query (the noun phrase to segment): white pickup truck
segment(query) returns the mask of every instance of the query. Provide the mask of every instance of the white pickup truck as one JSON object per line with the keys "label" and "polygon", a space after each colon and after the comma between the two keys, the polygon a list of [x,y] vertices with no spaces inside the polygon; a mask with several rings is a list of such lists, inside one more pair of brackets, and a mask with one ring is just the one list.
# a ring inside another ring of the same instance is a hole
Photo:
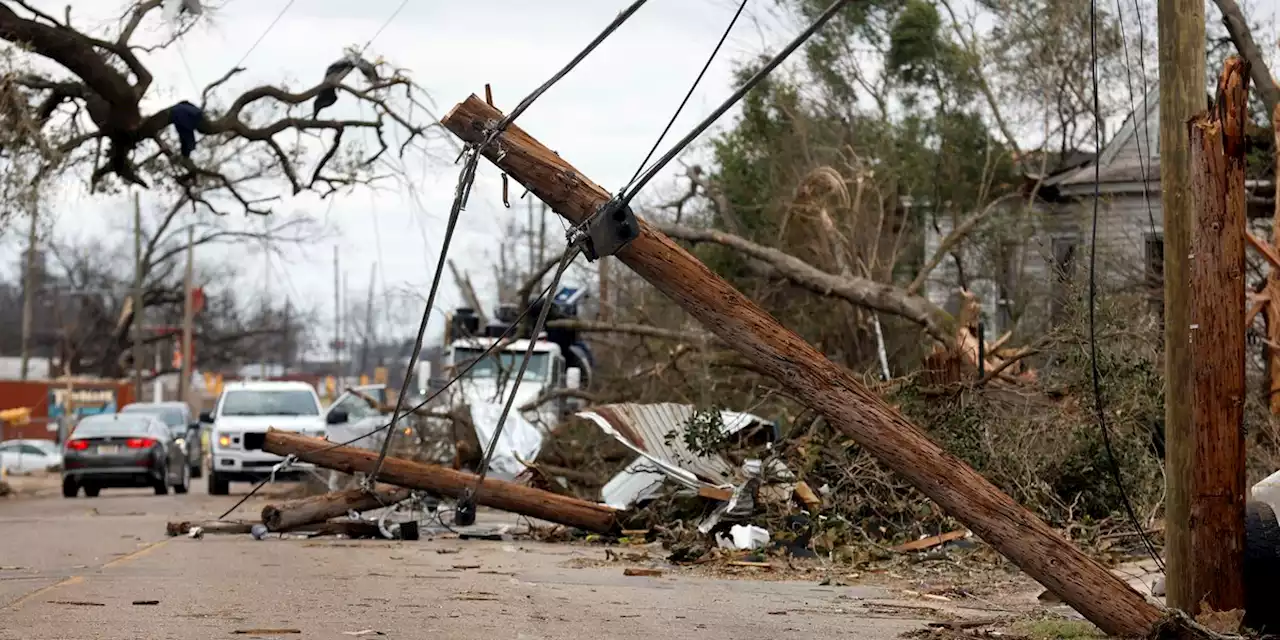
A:
{"label": "white pickup truck", "polygon": [[[230,482],[257,482],[271,476],[272,469],[284,458],[260,450],[268,428],[292,431],[314,437],[325,437],[326,423],[315,388],[303,382],[281,381],[256,381],[227,383],[213,411],[201,414],[201,421],[212,424],[211,447],[211,465],[208,481],[208,492],[213,495],[227,495]],[[312,465],[298,462],[275,476],[277,480],[295,480]]]}

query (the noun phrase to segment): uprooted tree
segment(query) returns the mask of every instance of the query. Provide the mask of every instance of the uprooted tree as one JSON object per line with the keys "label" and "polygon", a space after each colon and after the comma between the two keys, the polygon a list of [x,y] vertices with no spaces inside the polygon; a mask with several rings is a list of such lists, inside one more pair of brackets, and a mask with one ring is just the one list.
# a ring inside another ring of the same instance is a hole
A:
{"label": "uprooted tree", "polygon": [[[295,194],[310,190],[323,196],[380,178],[380,160],[392,148],[389,139],[399,139],[399,154],[428,135],[430,125],[415,123],[411,112],[427,113],[420,102],[421,93],[402,70],[364,59],[360,50],[351,49],[326,69],[323,80],[303,90],[265,84],[228,96],[224,86],[245,69],[234,67],[202,90],[198,104],[186,100],[148,112],[142,106],[154,81],[146,56],[177,41],[202,17],[183,12],[159,42],[141,42],[140,27],[149,20],[160,21],[163,0],[129,2],[112,37],[97,37],[76,26],[69,6],[61,20],[22,0],[0,3],[0,38],[11,44],[0,86],[0,119],[6,132],[0,142],[0,159],[28,180],[42,180],[70,169],[86,171],[93,190],[133,184],[146,188],[161,186],[181,192],[192,202],[219,211],[218,202],[229,201],[249,213],[269,213],[268,202],[278,199],[270,185],[282,182]],[[326,117],[322,112],[343,96],[372,108],[373,118]],[[239,144],[241,163],[211,166],[209,150],[225,144]],[[354,132],[373,133],[372,153],[360,153]],[[361,88],[344,81],[353,70],[366,83]],[[247,181],[241,165],[257,166],[255,178]],[[57,64],[28,64],[32,57]],[[285,132],[298,134],[286,142]]]}

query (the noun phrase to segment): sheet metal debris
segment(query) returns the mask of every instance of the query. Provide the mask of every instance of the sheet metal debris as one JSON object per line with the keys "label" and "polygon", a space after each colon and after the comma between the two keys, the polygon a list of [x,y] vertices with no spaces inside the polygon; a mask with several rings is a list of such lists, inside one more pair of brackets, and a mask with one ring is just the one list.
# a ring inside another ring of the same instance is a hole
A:
{"label": "sheet metal debris", "polygon": [[[694,414],[694,406],[671,403],[645,404],[625,403],[600,406],[575,414],[591,421],[601,429],[638,454],[636,459],[606,484],[602,491],[602,499],[605,504],[618,509],[627,509],[640,501],[653,497],[664,482],[670,480],[691,489],[710,489],[733,490],[736,473],[733,465],[721,455],[700,456],[690,451],[683,438],[667,436],[683,430]],[[731,435],[753,426],[767,427],[776,436],[777,425],[765,419],[748,413],[722,411],[723,433]]]}

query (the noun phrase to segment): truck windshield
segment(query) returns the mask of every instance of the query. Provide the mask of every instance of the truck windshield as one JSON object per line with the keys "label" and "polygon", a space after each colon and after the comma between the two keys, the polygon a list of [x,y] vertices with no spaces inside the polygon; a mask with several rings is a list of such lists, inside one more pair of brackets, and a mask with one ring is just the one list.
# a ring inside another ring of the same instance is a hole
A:
{"label": "truck windshield", "polygon": [[239,390],[225,392],[220,411],[220,416],[315,416],[320,414],[319,407],[312,393],[304,390]]}
{"label": "truck windshield", "polygon": [[[501,374],[514,379],[524,355],[523,349],[519,352],[505,351],[490,354],[482,359],[467,373],[466,378],[496,378]],[[549,378],[550,369],[549,365],[552,354],[545,352],[534,352],[523,379],[531,381],[545,381]],[[484,349],[463,348],[455,347],[453,362],[457,371],[461,372],[474,361],[482,357]]]}

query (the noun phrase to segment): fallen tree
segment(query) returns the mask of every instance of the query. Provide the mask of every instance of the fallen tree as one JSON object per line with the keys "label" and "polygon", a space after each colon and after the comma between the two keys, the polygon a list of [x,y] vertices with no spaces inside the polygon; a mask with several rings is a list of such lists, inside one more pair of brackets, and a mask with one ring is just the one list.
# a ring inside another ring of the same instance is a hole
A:
{"label": "fallen tree", "polygon": [[[485,477],[474,495],[476,504],[595,532],[608,533],[616,528],[617,511],[604,505],[564,496],[501,480]],[[281,456],[293,455],[302,461],[346,473],[373,473],[377,464],[378,452],[347,446],[336,446],[330,441],[298,435],[294,433],[272,429],[266,434],[263,450]],[[459,498],[474,485],[478,476],[436,465],[421,463],[387,456],[375,480],[408,488],[435,492],[448,497]]]}

